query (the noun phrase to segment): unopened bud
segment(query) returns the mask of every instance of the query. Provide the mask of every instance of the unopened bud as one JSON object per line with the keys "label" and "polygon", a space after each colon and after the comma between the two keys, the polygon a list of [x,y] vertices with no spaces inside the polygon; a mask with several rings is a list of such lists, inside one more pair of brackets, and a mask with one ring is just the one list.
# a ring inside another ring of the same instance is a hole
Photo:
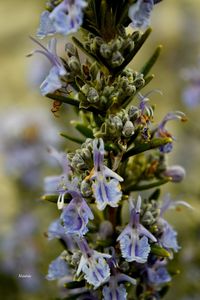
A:
{"label": "unopened bud", "polygon": [[166,177],[170,177],[172,182],[179,182],[183,180],[186,174],[185,169],[182,167],[178,165],[174,165],[174,166],[169,167],[165,170],[164,174]]}
{"label": "unopened bud", "polygon": [[123,39],[120,37],[119,37],[115,40],[114,41],[112,44],[112,51],[116,51],[121,49],[119,48],[121,48],[123,43]]}
{"label": "unopened bud", "polygon": [[90,88],[89,89],[87,96],[87,100],[91,103],[95,103],[99,101],[99,95],[96,89],[92,87]]}
{"label": "unopened bud", "polygon": [[121,121],[120,117],[116,116],[112,117],[110,117],[107,123],[108,127],[109,133],[113,134],[121,131],[123,126],[122,119]]}
{"label": "unopened bud", "polygon": [[127,138],[132,136],[134,133],[134,126],[132,122],[130,121],[126,121],[126,122],[123,128],[122,134],[126,137],[127,137]]}
{"label": "unopened bud", "polygon": [[113,67],[117,67],[121,65],[123,63],[124,59],[124,58],[120,52],[119,51],[115,51],[117,52],[114,52],[112,56],[111,63]]}
{"label": "unopened bud", "polygon": [[81,192],[84,197],[88,197],[92,194],[91,183],[91,182],[84,180],[83,180],[81,184]]}
{"label": "unopened bud", "polygon": [[104,58],[108,59],[110,58],[112,54],[112,50],[109,45],[105,44],[102,44],[100,47],[100,53]]}
{"label": "unopened bud", "polygon": [[134,85],[137,87],[135,88],[140,88],[141,87],[145,84],[145,80],[141,77],[138,78],[134,80]]}
{"label": "unopened bud", "polygon": [[70,66],[71,71],[78,72],[80,72],[81,68],[79,60],[74,56],[73,56],[69,58],[68,62],[69,68]]}
{"label": "unopened bud", "polygon": [[131,106],[128,111],[129,118],[133,121],[136,121],[134,120],[138,119],[139,115],[140,115],[140,111],[139,111],[138,107],[134,106]]}
{"label": "unopened bud", "polygon": [[73,44],[69,42],[65,45],[65,50],[70,58],[72,56],[77,56],[77,51]]}
{"label": "unopened bud", "polygon": [[127,96],[131,96],[131,95],[135,94],[136,90],[136,87],[133,85],[129,85],[126,89],[125,91]]}

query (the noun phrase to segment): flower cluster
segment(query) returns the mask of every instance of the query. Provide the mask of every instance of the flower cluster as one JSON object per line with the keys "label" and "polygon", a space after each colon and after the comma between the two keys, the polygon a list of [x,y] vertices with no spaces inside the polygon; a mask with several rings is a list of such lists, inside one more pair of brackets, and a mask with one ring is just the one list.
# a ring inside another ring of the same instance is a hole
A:
{"label": "flower cluster", "polygon": [[[168,182],[179,182],[185,177],[185,170],[180,166],[167,166],[166,154],[172,151],[174,136],[165,128],[169,120],[186,120],[185,114],[178,111],[168,113],[158,125],[154,125],[154,107],[149,97],[156,89],[144,95],[141,90],[154,78],[149,73],[159,55],[161,47],[157,48],[152,56],[139,71],[130,69],[128,65],[140,49],[150,33],[149,27],[145,32],[140,31],[149,26],[151,12],[159,0],[116,1],[72,0],[55,1],[51,0],[42,14],[37,36],[41,38],[56,33],[66,35],[79,31],[82,35],[72,37],[73,44],[67,41],[65,48],[66,56],[60,58],[56,53],[56,40],[52,37],[47,48],[32,38],[41,48],[32,52],[44,54],[52,64],[50,71],[40,88],[42,94],[55,101],[73,106],[79,113],[79,120],[72,123],[79,133],[79,138],[63,132],[63,137],[80,145],[74,151],[58,152],[52,147],[48,152],[57,160],[61,168],[61,174],[45,178],[45,193],[42,199],[56,203],[61,216],[51,224],[47,234],[49,239],[58,238],[66,249],[49,265],[47,280],[60,279],[64,285],[68,299],[75,294],[76,299],[102,299],[106,300],[145,299],[160,299],[172,277],[166,266],[180,248],[177,239],[177,233],[163,216],[166,210],[182,205],[189,207],[184,201],[172,201],[168,194],[163,201],[159,201],[159,188],[144,198],[140,192],[136,197],[133,192],[154,188]],[[130,24],[136,31],[128,34],[126,29]],[[82,53],[87,54],[86,59]]]}

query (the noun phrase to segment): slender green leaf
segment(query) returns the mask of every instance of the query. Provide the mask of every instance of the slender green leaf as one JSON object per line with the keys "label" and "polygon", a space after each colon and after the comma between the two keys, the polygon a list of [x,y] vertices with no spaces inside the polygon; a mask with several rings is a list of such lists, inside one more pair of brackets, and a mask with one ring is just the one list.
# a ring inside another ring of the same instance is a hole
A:
{"label": "slender green leaf", "polygon": [[82,124],[79,123],[75,125],[75,128],[83,135],[87,138],[94,138],[92,130],[86,126]]}
{"label": "slender green leaf", "polygon": [[171,181],[171,179],[169,178],[164,178],[166,179],[162,179],[158,181],[147,184],[139,185],[131,185],[125,188],[124,190],[127,192],[136,191],[140,191],[149,189],[154,188],[158,186],[160,186],[167,183]]}
{"label": "slender green leaf", "polygon": [[161,247],[158,245],[152,245],[151,248],[151,253],[155,254],[156,256],[163,257],[170,257],[170,253],[165,249]]}
{"label": "slender green leaf", "polygon": [[160,55],[162,48],[163,48],[162,45],[159,45],[156,49],[153,54],[146,63],[143,67],[140,72],[144,75],[144,77],[148,74],[153,66],[156,62],[158,58]]}
{"label": "slender green leaf", "polygon": [[130,149],[124,154],[123,159],[124,160],[131,156],[147,151],[153,149],[158,148],[168,143],[172,142],[172,139],[170,138],[155,138],[149,142],[145,143],[143,143]]}
{"label": "slender green leaf", "polygon": [[60,133],[60,137],[61,136],[67,139],[76,143],[80,144],[84,143],[84,140],[80,139],[76,137],[73,137],[65,133]]}

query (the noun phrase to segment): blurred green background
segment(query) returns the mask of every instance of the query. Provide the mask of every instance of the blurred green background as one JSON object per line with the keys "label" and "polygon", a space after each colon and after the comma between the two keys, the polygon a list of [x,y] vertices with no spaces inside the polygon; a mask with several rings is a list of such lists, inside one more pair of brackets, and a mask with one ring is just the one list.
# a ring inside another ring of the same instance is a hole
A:
{"label": "blurred green background", "polygon": [[[44,7],[45,1],[6,0],[1,2],[0,17],[0,90],[1,103],[0,114],[1,119],[0,174],[1,183],[0,188],[1,207],[0,214],[0,293],[4,300],[47,299],[52,299],[58,295],[56,283],[47,282],[45,278],[48,268],[48,263],[61,252],[57,241],[49,241],[43,236],[50,222],[59,215],[52,204],[44,203],[40,200],[43,183],[42,178],[46,175],[52,175],[56,167],[52,161],[47,158],[46,146],[51,145],[61,148],[66,145],[58,133],[63,129],[69,129],[68,117],[70,109],[65,107],[60,118],[55,118],[51,112],[51,101],[40,96],[38,87],[48,66],[40,57],[26,58],[27,54],[35,48],[28,35],[34,36],[39,22],[39,16]],[[153,71],[155,78],[146,90],[157,89],[161,90],[164,95],[152,94],[150,102],[156,105],[156,120],[159,121],[168,111],[179,110],[186,112],[189,120],[186,124],[174,123],[169,126],[176,137],[174,152],[168,155],[169,164],[180,164],[184,166],[187,172],[187,178],[181,184],[168,184],[163,189],[162,195],[166,192],[170,192],[174,198],[187,201],[195,208],[192,212],[182,208],[182,212],[171,211],[168,217],[179,233],[179,242],[182,248],[179,254],[175,258],[177,269],[181,271],[173,279],[171,290],[165,299],[190,300],[200,299],[200,187],[199,183],[200,171],[200,145],[199,141],[200,133],[200,124],[199,120],[200,104],[192,109],[184,105],[181,97],[186,84],[181,77],[181,70],[196,65],[200,54],[200,0],[165,0],[160,4],[155,6],[152,16],[152,23],[153,32],[131,66],[137,71],[159,43],[165,47]],[[31,274],[32,278],[19,278],[19,274]],[[61,54],[64,47],[62,37],[59,49]],[[36,179],[32,185],[32,178]]]}

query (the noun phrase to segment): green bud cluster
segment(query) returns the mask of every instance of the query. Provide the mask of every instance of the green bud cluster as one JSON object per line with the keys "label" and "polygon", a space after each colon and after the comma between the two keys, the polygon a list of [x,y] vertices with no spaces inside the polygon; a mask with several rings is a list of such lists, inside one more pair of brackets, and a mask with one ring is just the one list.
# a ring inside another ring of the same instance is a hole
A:
{"label": "green bud cluster", "polygon": [[86,40],[83,45],[86,51],[92,55],[96,57],[99,57],[101,61],[102,61],[107,65],[108,65],[112,68],[116,68],[122,65],[125,60],[125,59],[134,48],[136,44],[140,37],[140,32],[136,31],[131,34],[125,34],[116,36],[116,37],[108,42],[104,41],[101,37],[95,36],[93,34],[89,34]]}
{"label": "green bud cluster", "polygon": [[[131,97],[131,100],[136,93],[145,83],[143,76],[143,74],[129,70],[127,71],[125,70],[121,75],[117,76],[114,80],[111,76],[107,76],[106,74],[102,72],[96,74],[96,80],[92,81],[87,79],[81,87],[79,92],[78,97],[80,101],[80,107],[87,108],[91,106],[95,107],[99,109],[107,109],[115,104],[119,107],[122,104],[127,102]],[[92,72],[95,66],[92,65],[89,69],[88,67],[89,72]],[[126,73],[130,74],[127,78]]]}
{"label": "green bud cluster", "polygon": [[93,164],[92,151],[92,139],[88,139],[82,144],[81,148],[76,150],[75,153],[70,153],[69,152],[68,157],[71,163],[72,169],[73,167],[76,172],[86,171],[90,169],[92,169]]}
{"label": "green bud cluster", "polygon": [[111,114],[105,121],[102,125],[100,129],[100,131],[96,132],[95,136],[100,137],[104,137],[107,139],[111,141],[119,140],[129,138],[134,134],[135,130],[134,124],[131,122],[128,113],[123,108],[120,112],[114,115]]}
{"label": "green bud cluster", "polygon": [[[156,200],[151,200],[151,201],[145,199],[144,198],[143,203],[141,215],[141,219],[143,223],[146,227],[151,226],[153,226],[158,218],[160,213],[159,205],[160,205],[158,201]],[[156,231],[156,228],[155,229]]]}

